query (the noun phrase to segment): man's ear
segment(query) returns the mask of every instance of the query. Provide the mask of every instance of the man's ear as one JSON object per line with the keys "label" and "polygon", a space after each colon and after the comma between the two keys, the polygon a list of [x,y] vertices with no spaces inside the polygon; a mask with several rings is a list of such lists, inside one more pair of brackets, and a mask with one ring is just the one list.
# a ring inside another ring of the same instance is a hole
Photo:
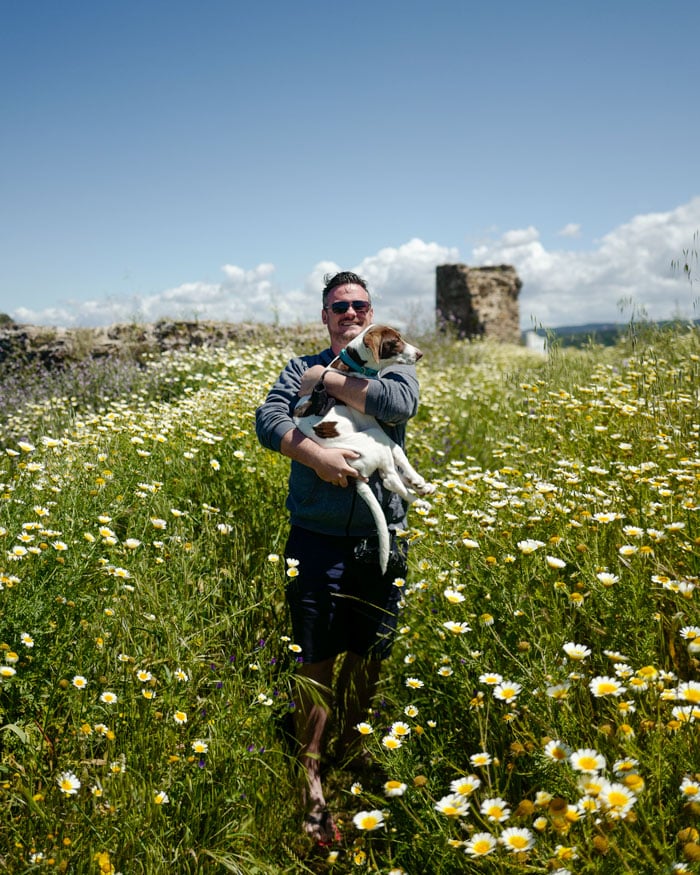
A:
{"label": "man's ear", "polygon": [[325,311],[325,307],[322,311],[321,316],[323,325],[327,325],[328,323],[328,318],[326,310]]}

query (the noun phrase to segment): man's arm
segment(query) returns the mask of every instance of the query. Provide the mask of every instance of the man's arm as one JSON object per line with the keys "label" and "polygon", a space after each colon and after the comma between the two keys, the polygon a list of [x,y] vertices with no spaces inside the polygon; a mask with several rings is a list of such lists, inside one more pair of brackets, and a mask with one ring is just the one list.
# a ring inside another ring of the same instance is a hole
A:
{"label": "man's arm", "polygon": [[350,449],[324,448],[298,430],[290,413],[291,406],[298,397],[298,391],[307,371],[300,358],[289,362],[261,406],[256,410],[256,433],[262,446],[281,453],[291,459],[312,468],[323,481],[345,486],[349,477],[358,477],[357,471],[348,464],[349,460],[356,458],[357,454]]}

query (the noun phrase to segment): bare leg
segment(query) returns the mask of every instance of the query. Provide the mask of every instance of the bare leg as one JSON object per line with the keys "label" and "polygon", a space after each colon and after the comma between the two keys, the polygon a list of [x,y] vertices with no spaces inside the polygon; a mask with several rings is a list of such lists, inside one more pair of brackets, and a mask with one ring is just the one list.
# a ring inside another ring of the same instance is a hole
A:
{"label": "bare leg", "polygon": [[334,658],[320,662],[302,665],[297,672],[295,723],[296,736],[299,743],[299,759],[305,772],[306,784],[304,793],[305,807],[305,830],[312,839],[321,842],[330,842],[335,838],[336,828],[327,811],[322,785],[320,762],[329,715],[333,674]]}
{"label": "bare leg", "polygon": [[340,732],[339,743],[339,755],[349,761],[353,755],[361,756],[360,743],[361,737],[355,727],[361,722],[367,720],[368,710],[377,688],[381,664],[379,660],[363,658],[349,651],[345,656],[338,676],[338,699]]}

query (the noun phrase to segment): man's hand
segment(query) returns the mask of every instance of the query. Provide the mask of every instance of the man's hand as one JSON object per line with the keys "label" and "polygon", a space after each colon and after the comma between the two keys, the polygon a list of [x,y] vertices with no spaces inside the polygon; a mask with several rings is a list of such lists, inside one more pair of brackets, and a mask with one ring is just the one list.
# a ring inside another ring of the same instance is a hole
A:
{"label": "man's hand", "polygon": [[326,482],[343,487],[347,486],[351,478],[359,478],[359,472],[349,464],[350,460],[359,458],[359,454],[352,450],[343,448],[328,448],[322,447],[313,467],[320,479]]}
{"label": "man's hand", "polygon": [[284,455],[310,467],[316,472],[317,476],[325,482],[344,487],[348,485],[350,478],[360,478],[359,472],[348,463],[360,455],[351,449],[334,447],[323,447],[295,428],[286,433],[281,439],[280,450]]}

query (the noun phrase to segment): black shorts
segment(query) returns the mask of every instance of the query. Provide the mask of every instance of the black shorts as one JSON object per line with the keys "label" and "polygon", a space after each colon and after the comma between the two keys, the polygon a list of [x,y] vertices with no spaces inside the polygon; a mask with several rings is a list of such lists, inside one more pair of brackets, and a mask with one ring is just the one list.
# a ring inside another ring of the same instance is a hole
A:
{"label": "black shorts", "polygon": [[394,538],[387,572],[383,575],[378,563],[376,539],[326,536],[292,526],[285,550],[285,558],[298,560],[298,576],[289,579],[286,595],[291,617],[294,641],[301,646],[304,663],[316,663],[349,651],[363,657],[383,659],[389,655],[395,634],[402,590],[393,583],[398,578],[405,579],[407,571],[407,543]]}

